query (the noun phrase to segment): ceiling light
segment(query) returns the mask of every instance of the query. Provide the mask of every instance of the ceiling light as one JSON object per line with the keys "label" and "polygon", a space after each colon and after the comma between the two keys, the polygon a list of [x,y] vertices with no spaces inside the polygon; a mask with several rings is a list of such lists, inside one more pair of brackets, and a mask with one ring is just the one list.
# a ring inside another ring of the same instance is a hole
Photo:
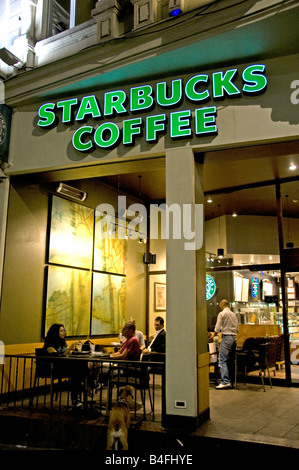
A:
{"label": "ceiling light", "polygon": [[289,167],[289,170],[293,171],[296,170],[296,165],[295,164],[291,164]]}
{"label": "ceiling light", "polygon": [[212,203],[212,198],[210,197],[207,198],[207,203]]}
{"label": "ceiling light", "polygon": [[169,16],[172,17],[179,16],[183,11],[183,6],[184,0],[169,0]]}
{"label": "ceiling light", "polygon": [[169,12],[169,16],[171,17],[178,16],[181,14],[182,14],[182,10],[180,8],[176,8],[178,9],[175,9]]}
{"label": "ceiling light", "polygon": [[232,215],[232,217],[237,217],[237,213],[235,211]]}

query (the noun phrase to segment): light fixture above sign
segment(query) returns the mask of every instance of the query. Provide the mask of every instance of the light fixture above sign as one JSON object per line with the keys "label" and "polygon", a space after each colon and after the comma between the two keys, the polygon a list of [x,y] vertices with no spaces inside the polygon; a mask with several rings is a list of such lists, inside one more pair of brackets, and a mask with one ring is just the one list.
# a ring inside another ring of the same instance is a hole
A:
{"label": "light fixture above sign", "polygon": [[22,63],[21,59],[20,59],[10,51],[7,48],[3,47],[4,48],[0,48],[0,59],[4,62],[9,66],[13,66],[19,63],[23,64]]}

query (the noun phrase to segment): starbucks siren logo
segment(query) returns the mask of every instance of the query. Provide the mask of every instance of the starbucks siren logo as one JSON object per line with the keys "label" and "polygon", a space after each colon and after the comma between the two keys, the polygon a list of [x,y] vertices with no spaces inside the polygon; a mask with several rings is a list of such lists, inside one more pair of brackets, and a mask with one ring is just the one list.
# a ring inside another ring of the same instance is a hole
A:
{"label": "starbucks siren logo", "polygon": [[3,115],[3,114],[0,113],[0,145],[3,144],[6,138],[7,132],[7,127],[5,119]]}
{"label": "starbucks siren logo", "polygon": [[209,300],[215,295],[216,291],[216,283],[214,279],[214,278],[209,275],[206,275],[206,300]]}

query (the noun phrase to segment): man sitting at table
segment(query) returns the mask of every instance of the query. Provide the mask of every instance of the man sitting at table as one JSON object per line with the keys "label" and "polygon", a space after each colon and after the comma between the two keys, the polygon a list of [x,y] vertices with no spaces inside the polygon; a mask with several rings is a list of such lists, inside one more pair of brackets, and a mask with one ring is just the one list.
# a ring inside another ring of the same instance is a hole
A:
{"label": "man sitting at table", "polygon": [[164,327],[164,319],[159,316],[155,318],[154,325],[156,332],[152,341],[148,347],[142,352],[145,354],[153,352],[158,353],[165,353],[166,341],[166,333]]}
{"label": "man sitting at table", "polygon": [[122,344],[118,352],[113,353],[109,356],[114,359],[129,360],[137,360],[139,357],[140,348],[140,344],[138,339],[135,335],[135,322],[129,321],[124,324],[122,331],[122,335],[126,338]]}

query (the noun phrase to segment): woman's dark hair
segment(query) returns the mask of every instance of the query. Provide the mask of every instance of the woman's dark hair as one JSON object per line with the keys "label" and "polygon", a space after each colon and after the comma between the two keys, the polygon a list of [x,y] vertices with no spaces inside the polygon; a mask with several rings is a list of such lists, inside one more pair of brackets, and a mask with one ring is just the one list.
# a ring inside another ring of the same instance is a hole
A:
{"label": "woman's dark hair", "polygon": [[59,337],[59,333],[60,327],[64,327],[64,325],[59,323],[54,323],[49,329],[47,333],[47,335],[45,339],[45,348],[52,347],[56,348],[60,346],[64,346],[66,343],[65,338],[61,338]]}

